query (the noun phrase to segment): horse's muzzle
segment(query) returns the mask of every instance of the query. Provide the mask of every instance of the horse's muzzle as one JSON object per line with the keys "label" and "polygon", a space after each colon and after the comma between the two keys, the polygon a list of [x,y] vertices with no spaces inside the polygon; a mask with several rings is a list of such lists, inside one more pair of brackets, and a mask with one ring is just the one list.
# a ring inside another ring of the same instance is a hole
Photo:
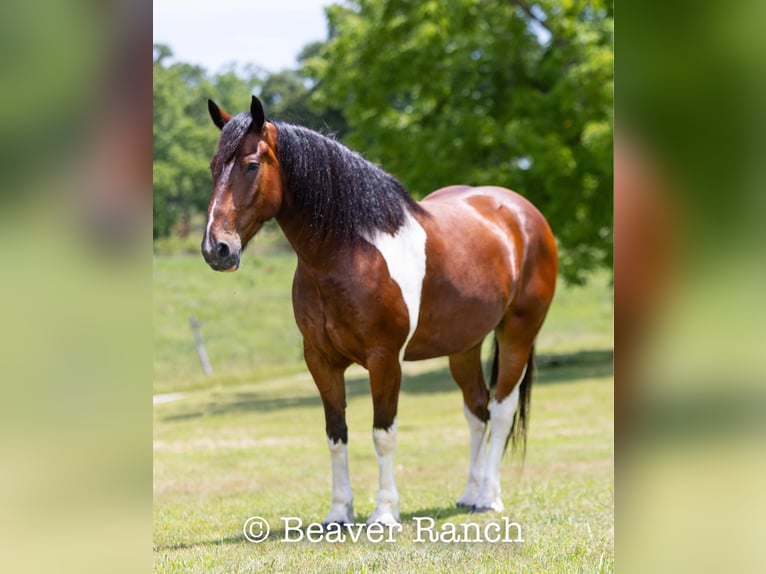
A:
{"label": "horse's muzzle", "polygon": [[203,243],[202,250],[202,254],[205,260],[213,270],[229,272],[237,270],[240,262],[241,248],[238,242],[223,240],[218,240],[214,245],[210,242]]}

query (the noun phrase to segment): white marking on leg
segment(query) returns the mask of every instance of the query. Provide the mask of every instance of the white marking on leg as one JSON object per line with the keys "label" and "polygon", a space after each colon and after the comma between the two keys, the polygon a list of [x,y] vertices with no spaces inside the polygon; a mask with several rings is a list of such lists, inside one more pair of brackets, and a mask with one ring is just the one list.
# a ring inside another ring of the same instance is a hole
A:
{"label": "white marking on leg", "polygon": [[367,241],[377,248],[386,262],[390,276],[398,284],[409,315],[409,330],[407,338],[400,351],[400,363],[403,359],[404,353],[417,327],[422,293],[422,285],[426,270],[426,241],[427,237],[424,229],[409,211],[405,210],[405,222],[393,235],[377,231],[370,235],[363,236]]}
{"label": "white marking on leg", "polygon": [[341,441],[336,442],[328,438],[328,446],[330,453],[332,472],[332,506],[324,522],[325,524],[336,523],[354,523],[353,496],[349,476],[347,449],[347,445]]}
{"label": "white marking on leg", "polygon": [[520,378],[512,392],[506,398],[499,402],[492,400],[490,407],[491,438],[486,466],[486,473],[480,495],[475,505],[477,509],[491,509],[497,511],[502,511],[504,507],[500,497],[501,490],[500,481],[500,471],[502,458],[518,404],[520,392],[520,384],[526,372],[526,365]]}
{"label": "white marking on leg", "polygon": [[397,440],[397,434],[396,417],[389,429],[373,429],[373,439],[378,458],[380,477],[380,483],[376,508],[368,520],[368,525],[377,522],[386,524],[399,523],[399,498],[394,479],[394,456]]}
{"label": "white marking on leg", "polygon": [[486,450],[484,442],[487,426],[486,422],[482,421],[472,413],[468,407],[464,404],[464,413],[470,432],[470,447],[469,470],[466,488],[463,494],[457,502],[458,506],[473,506],[476,502],[480,494],[481,488],[484,481],[486,461]]}

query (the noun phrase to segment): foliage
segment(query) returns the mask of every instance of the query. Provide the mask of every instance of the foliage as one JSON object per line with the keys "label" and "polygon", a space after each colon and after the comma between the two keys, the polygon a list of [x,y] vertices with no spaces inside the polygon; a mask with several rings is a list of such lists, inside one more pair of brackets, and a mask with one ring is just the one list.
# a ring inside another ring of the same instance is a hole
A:
{"label": "foliage", "polygon": [[193,213],[205,212],[210,195],[212,182],[208,168],[208,162],[217,142],[217,132],[210,122],[205,101],[214,96],[222,105],[241,108],[249,103],[249,94],[260,78],[258,70],[247,68],[240,70],[232,67],[211,78],[202,67],[172,61],[172,51],[165,45],[155,45],[153,67],[153,134],[154,238],[167,236],[176,223],[188,222]]}
{"label": "foliage", "polygon": [[[302,70],[284,70],[267,76],[262,84],[259,96],[263,102],[268,116],[290,123],[305,126],[323,133],[333,134],[341,139],[345,132],[345,122],[343,114],[336,108],[332,106],[315,106],[311,101],[313,90],[313,82],[306,76]],[[317,42],[307,45],[299,56],[299,63],[319,53],[322,44]]]}
{"label": "foliage", "polygon": [[514,189],[531,199],[549,220],[560,245],[562,274],[568,282],[581,283],[591,270],[612,265],[613,3],[609,0],[554,0],[490,2],[486,0],[353,0],[327,7],[329,39],[307,45],[299,57],[300,68],[270,74],[251,66],[233,66],[213,75],[196,66],[174,61],[169,46],[154,46],[154,237],[166,237],[179,222],[186,231],[194,214],[204,214],[212,190],[208,166],[218,133],[207,117],[205,99],[212,98],[232,114],[248,109],[251,92],[263,98],[268,116],[333,134],[398,177],[417,198],[439,187],[458,183],[500,185]]}
{"label": "foliage", "polygon": [[[317,114],[309,105],[310,84],[298,71],[286,70],[271,75],[251,65],[238,66],[233,64],[212,75],[201,67],[174,61],[172,50],[167,45],[157,44],[154,48],[153,74],[154,78],[153,102],[154,124],[153,172],[154,192],[154,239],[168,236],[174,227],[180,224],[182,235],[187,231],[193,214],[205,213],[212,189],[208,163],[215,149],[218,133],[208,117],[206,99],[213,99],[224,109],[236,114],[249,108],[251,93],[259,93],[270,116],[324,131],[342,135],[344,122],[341,115],[332,108]],[[319,47],[309,45],[303,51],[311,55]]]}
{"label": "foliage", "polygon": [[562,274],[571,281],[581,281],[588,270],[612,264],[612,190],[613,6],[609,0],[529,1],[489,2],[485,0],[354,0],[327,8],[331,37],[315,57],[307,59],[304,71],[318,82],[313,97],[317,105],[340,107],[348,123],[347,142],[398,176],[413,194],[420,196],[438,187],[458,183],[503,185],[519,191],[539,206],[549,220],[562,248]]}

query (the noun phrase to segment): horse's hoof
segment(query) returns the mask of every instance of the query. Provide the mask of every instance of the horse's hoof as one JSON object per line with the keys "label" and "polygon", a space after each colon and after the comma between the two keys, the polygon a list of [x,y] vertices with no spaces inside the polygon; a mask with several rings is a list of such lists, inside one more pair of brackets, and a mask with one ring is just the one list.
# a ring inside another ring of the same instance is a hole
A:
{"label": "horse's hoof", "polygon": [[333,505],[330,511],[326,516],[322,523],[322,524],[326,531],[328,525],[337,524],[341,525],[354,523],[354,517],[353,502],[344,504],[340,503]]}
{"label": "horse's hoof", "polygon": [[471,509],[475,506],[474,505],[467,503],[459,501],[456,504],[457,508]]}
{"label": "horse's hoof", "polygon": [[504,510],[504,506],[502,501],[499,496],[479,496],[473,506],[473,512],[486,512],[493,511],[500,512]]}

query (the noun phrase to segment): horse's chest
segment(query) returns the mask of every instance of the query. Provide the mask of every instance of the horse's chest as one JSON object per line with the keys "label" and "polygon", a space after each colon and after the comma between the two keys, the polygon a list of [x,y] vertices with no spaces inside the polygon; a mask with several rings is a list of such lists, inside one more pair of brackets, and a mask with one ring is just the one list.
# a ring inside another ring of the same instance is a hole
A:
{"label": "horse's chest", "polygon": [[325,273],[305,273],[296,286],[296,314],[305,316],[303,323],[311,328],[301,327],[304,335],[312,338],[317,346],[329,345],[340,354],[364,365],[369,348],[383,348],[401,355],[417,328],[426,268],[426,233],[411,215],[406,222],[395,234],[376,232],[365,238],[370,245],[349,258],[342,266]]}

